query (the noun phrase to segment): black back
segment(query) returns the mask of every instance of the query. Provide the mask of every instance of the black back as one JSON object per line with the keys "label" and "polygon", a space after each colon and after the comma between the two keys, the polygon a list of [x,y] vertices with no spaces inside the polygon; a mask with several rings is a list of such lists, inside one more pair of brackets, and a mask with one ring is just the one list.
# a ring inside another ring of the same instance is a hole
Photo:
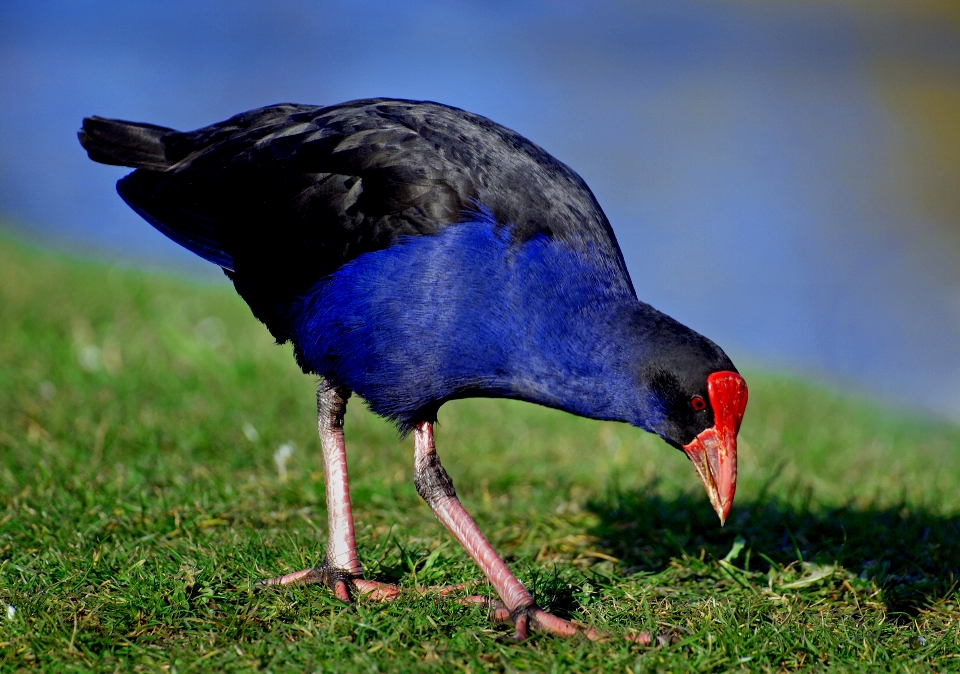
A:
{"label": "black back", "polygon": [[[586,184],[575,172],[523,137],[483,117],[437,103],[384,99],[365,99],[327,107],[286,104],[256,109],[192,132],[178,132],[161,127],[93,118],[86,120],[80,138],[92,158],[102,162],[142,167],[118,182],[119,194],[140,214],[174,240],[224,268],[254,312],[280,343],[289,339],[290,317],[299,297],[340,266],[362,254],[387,247],[400,236],[426,236],[469,218],[469,212],[482,203],[517,241],[544,234],[574,247],[591,246],[607,257],[630,285],[626,269],[610,225]],[[136,138],[136,149],[123,148],[130,138]]]}

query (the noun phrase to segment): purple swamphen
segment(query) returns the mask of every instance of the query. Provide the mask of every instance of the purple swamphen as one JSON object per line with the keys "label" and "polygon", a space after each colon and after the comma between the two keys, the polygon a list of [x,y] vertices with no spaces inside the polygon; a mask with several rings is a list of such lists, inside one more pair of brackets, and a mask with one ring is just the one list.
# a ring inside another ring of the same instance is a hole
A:
{"label": "purple swamphen", "polygon": [[268,584],[323,582],[346,602],[354,594],[389,600],[399,588],[364,578],[356,551],[343,432],[346,401],[355,390],[375,412],[415,435],[415,485],[420,495],[485,574],[503,602],[493,602],[496,617],[514,622],[518,640],[533,627],[561,635],[600,634],[546,613],[505,565],[463,508],[434,448],[433,427],[439,407],[448,400],[469,397],[503,397],[533,402],[594,419],[622,421],[656,434],[689,456],[722,522],[730,511],[736,484],[736,439],[747,400],[747,385],[718,345],[638,300],[610,224],[588,187],[576,173],[525,138],[481,116],[431,102],[371,98],[325,107],[285,104],[253,110],[196,131],[182,132],[154,125],[93,117],[85,119],[78,139],[94,161],[137,169],[117,183],[118,194],[139,214],[169,238],[225,270],[238,292],[279,343],[291,341],[300,368],[324,378],[317,395],[329,524],[327,555],[318,567],[264,581]]}

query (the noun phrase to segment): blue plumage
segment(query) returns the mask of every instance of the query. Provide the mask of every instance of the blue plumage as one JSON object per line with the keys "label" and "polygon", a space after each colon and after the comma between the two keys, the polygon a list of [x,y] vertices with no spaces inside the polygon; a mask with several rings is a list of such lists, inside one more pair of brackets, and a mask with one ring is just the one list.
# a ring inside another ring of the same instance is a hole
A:
{"label": "blue plumage", "polygon": [[395,419],[405,431],[424,418],[435,418],[436,410],[445,400],[479,395],[522,399],[595,418],[624,420],[645,425],[656,418],[657,400],[638,400],[636,375],[629,366],[637,360],[636,345],[625,333],[623,322],[642,308],[623,278],[605,256],[589,245],[578,249],[540,234],[526,241],[514,241],[509,226],[496,222],[490,210],[478,205],[464,221],[433,236],[403,238],[389,248],[359,256],[313,287],[299,309],[293,336],[298,361],[306,371],[324,373],[359,393],[376,413]]}

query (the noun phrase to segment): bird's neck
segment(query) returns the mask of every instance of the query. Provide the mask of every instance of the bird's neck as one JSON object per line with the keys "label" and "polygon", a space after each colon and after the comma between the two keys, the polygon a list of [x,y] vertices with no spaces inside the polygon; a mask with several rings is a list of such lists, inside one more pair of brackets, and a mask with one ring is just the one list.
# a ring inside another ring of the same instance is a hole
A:
{"label": "bird's neck", "polygon": [[637,422],[638,394],[630,364],[637,352],[624,328],[638,310],[654,311],[637,300],[623,268],[585,244],[540,235],[524,241],[514,240],[508,227],[498,225],[486,217],[444,228],[439,234],[406,239],[388,248],[358,257],[313,289],[305,299],[296,322],[295,348],[302,367],[356,390],[376,412],[394,419],[404,428],[435,415],[440,404],[454,398],[485,396],[514,398],[558,408],[587,417]]}

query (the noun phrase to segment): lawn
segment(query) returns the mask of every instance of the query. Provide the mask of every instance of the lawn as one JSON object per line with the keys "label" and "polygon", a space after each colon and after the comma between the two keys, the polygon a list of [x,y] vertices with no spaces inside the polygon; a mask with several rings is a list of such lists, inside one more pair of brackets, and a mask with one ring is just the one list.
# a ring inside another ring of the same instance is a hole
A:
{"label": "lawn", "polygon": [[[362,602],[348,609],[321,587],[255,589],[254,581],[315,564],[324,552],[325,511],[314,396],[317,379],[300,373],[287,346],[277,347],[230,287],[51,255],[0,237],[0,668],[4,671],[607,671],[960,670],[960,428],[892,411],[785,378],[748,371],[751,398],[741,435],[739,490],[729,522],[721,528],[686,457],[658,439],[625,425],[591,421],[517,402],[459,401],[441,408],[437,448],[466,505],[490,539],[546,609],[614,634],[602,644],[537,635],[521,645],[503,641],[512,628],[491,623],[482,609],[411,593],[389,604]],[[411,587],[478,579],[478,571],[429,513],[412,486],[412,443],[352,398],[346,428],[361,559],[369,576]],[[677,644],[643,649],[615,636],[648,629],[678,634]]]}

